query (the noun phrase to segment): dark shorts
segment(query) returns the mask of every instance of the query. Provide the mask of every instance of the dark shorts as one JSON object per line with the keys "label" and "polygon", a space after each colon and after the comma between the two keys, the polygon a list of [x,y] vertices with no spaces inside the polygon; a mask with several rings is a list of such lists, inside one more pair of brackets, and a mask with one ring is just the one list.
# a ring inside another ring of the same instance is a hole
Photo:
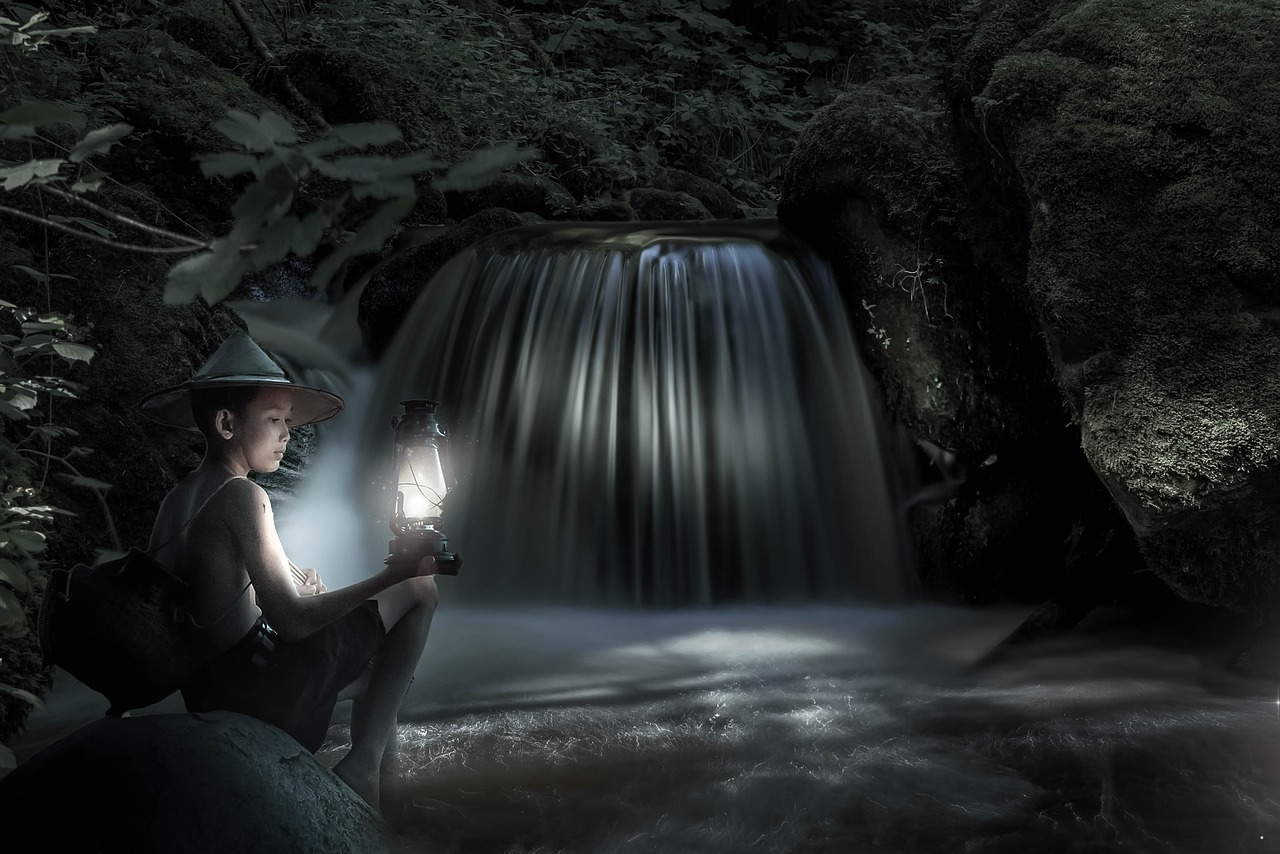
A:
{"label": "dark shorts", "polygon": [[313,753],[322,745],[340,691],[363,674],[386,635],[375,600],[367,600],[348,615],[296,642],[284,643],[261,618],[244,638],[205,667],[194,679],[181,689],[185,704],[190,712],[225,710],[247,714],[279,727]]}

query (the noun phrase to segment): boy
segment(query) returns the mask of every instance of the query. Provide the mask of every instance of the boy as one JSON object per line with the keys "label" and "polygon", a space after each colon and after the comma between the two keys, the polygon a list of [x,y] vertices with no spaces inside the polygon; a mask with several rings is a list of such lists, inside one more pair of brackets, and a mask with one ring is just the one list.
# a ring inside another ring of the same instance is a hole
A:
{"label": "boy", "polygon": [[437,602],[434,559],[395,561],[367,579],[330,592],[314,569],[299,569],[288,559],[278,538],[267,493],[246,477],[250,471],[269,472],[279,468],[291,427],[327,420],[343,408],[343,400],[329,391],[297,385],[242,331],[232,335],[189,382],[147,396],[140,408],[156,422],[202,432],[207,446],[200,466],[177,484],[163,500],[151,537],[152,556],[190,582],[195,637],[209,664],[181,691],[191,712],[221,709],[248,714],[280,727],[313,753],[322,744],[336,700],[352,696],[351,750],[332,770],[375,809],[379,809],[379,779],[387,747],[394,747],[397,714],[422,651]]}

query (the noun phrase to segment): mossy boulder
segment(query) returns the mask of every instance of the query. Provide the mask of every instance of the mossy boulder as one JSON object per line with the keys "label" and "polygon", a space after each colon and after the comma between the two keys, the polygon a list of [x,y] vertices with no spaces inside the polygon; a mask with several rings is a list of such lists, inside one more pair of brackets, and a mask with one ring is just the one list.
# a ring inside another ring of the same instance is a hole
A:
{"label": "mossy boulder", "polygon": [[[1015,174],[1024,197],[1027,223],[1027,285],[1055,362],[1058,383],[1081,431],[1084,451],[1138,535],[1150,568],[1188,599],[1262,613],[1276,602],[1280,537],[1280,325],[1280,89],[1273,84],[1280,71],[1280,4],[1248,2],[1178,4],[1130,0],[1103,4],[1056,3],[1035,11],[1027,4],[1005,4],[1000,28],[980,27],[968,51],[955,98],[964,126],[977,130],[1003,172]],[[1013,42],[1008,32],[1028,33]]]}
{"label": "mossy boulder", "polygon": [[627,196],[627,200],[637,219],[647,221],[672,221],[703,220],[715,218],[700,200],[686,192],[656,189],[646,187],[631,191]]}
{"label": "mossy boulder", "polygon": [[[1280,65],[1273,47],[1280,38],[1280,3],[1165,4],[1151,0],[1083,4],[1000,0],[984,4],[941,99],[898,80],[857,91],[820,114],[807,126],[790,169],[779,213],[827,252],[845,282],[871,368],[882,378],[891,414],[917,434],[972,460],[994,437],[1027,450],[1070,457],[1072,438],[1137,540],[1147,567],[1185,598],[1266,616],[1280,597],[1274,566],[1280,554],[1280,326],[1280,89],[1272,84]],[[1065,480],[1064,489],[1089,491],[1085,478]],[[947,301],[938,324],[939,289]],[[1045,457],[1022,453],[1029,466]]]}
{"label": "mossy boulder", "polygon": [[461,221],[489,208],[502,208],[519,213],[533,213],[544,219],[561,220],[578,218],[575,199],[558,183],[545,177],[516,175],[503,175],[481,188],[469,191],[451,191],[445,193],[450,218]]}
{"label": "mossy boulder", "polygon": [[740,202],[726,189],[715,182],[680,169],[663,167],[656,170],[651,185],[654,189],[685,193],[695,198],[704,205],[713,217],[725,219],[744,217]]}
{"label": "mossy boulder", "polygon": [[[388,828],[356,794],[295,741],[275,727],[230,711],[204,714],[156,714],[100,719],[71,733],[30,758],[0,782],[0,817],[17,849],[38,841],[53,850],[212,852],[247,851],[381,854],[402,848]],[[74,804],[74,816],[55,819],[54,804]]]}
{"label": "mossy boulder", "polygon": [[1079,452],[1079,436],[1070,428],[1021,278],[981,263],[969,235],[982,232],[967,206],[960,162],[943,93],[932,80],[916,76],[874,82],[851,92],[812,118],[785,173],[779,217],[818,248],[833,265],[868,368],[877,379],[889,416],[934,457],[920,459],[935,480],[943,473],[955,486],[925,503],[907,494],[921,574],[930,592],[954,600],[981,602],[1004,598],[1035,599],[1049,595],[1062,580],[1067,562],[1062,545],[1068,531],[1088,517],[1101,536],[1108,529],[1105,498]]}

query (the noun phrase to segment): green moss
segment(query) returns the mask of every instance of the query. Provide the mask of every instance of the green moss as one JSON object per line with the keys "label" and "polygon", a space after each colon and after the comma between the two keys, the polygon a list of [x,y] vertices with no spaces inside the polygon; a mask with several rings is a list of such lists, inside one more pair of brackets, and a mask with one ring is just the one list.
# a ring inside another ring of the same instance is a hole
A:
{"label": "green moss", "polygon": [[938,219],[955,219],[954,186],[957,178],[954,154],[950,147],[946,113],[934,82],[918,76],[876,82],[848,93],[828,107],[818,111],[804,129],[783,178],[783,199],[803,199],[805,204],[850,196],[867,199],[878,219],[909,234]]}
{"label": "green moss", "polygon": [[[976,100],[977,113],[1026,188],[1032,220],[1027,282],[1061,362],[1060,381],[1083,428],[1085,450],[1140,534],[1149,538],[1147,554],[1173,586],[1210,601],[1238,606],[1258,591],[1276,589],[1256,549],[1226,546],[1232,540],[1245,543],[1247,526],[1275,527],[1273,484],[1280,469],[1274,438],[1280,417],[1280,331],[1269,317],[1280,287],[1280,88],[1264,83],[1277,75],[1274,45],[1280,41],[1280,4],[1233,2],[1182,4],[1132,0],[1103,4],[1057,3],[1039,25],[996,60]],[[1089,370],[1089,359],[1107,353],[1107,370]]]}

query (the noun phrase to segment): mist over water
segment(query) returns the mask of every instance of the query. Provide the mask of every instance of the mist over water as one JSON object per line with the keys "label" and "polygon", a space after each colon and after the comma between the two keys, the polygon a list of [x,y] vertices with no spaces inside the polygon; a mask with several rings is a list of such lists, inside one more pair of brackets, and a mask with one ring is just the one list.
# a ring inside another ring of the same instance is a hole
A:
{"label": "mist over water", "polygon": [[[1202,854],[1280,851],[1280,729],[1273,687],[1232,677],[1209,655],[1168,634],[1095,626],[1068,640],[1041,645],[977,674],[966,669],[1025,616],[1025,610],[970,611],[929,605],[744,607],[637,612],[566,608],[474,608],[446,604],[437,615],[427,653],[402,714],[401,756],[384,807],[407,850],[451,852],[1000,852],[1158,852]],[[345,750],[346,727],[338,723],[320,760],[330,764]]]}

